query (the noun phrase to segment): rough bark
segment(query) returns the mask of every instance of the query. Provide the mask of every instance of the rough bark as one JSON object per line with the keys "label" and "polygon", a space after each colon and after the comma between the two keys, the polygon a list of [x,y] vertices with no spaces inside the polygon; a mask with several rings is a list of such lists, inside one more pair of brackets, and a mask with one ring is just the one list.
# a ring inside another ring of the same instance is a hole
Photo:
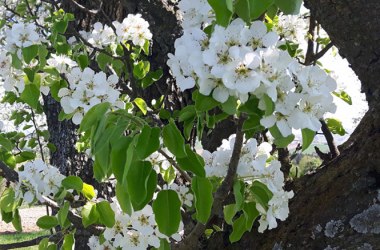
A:
{"label": "rough bark", "polygon": [[[362,91],[366,94],[370,109],[347,143],[341,149],[341,155],[312,176],[305,176],[289,186],[296,194],[290,204],[290,217],[284,222],[280,223],[277,229],[264,234],[247,233],[239,243],[229,245],[227,234],[218,233],[205,243],[205,249],[323,249],[329,246],[341,249],[355,249],[371,245],[374,249],[380,245],[380,204],[377,191],[380,187],[380,118],[379,105],[380,94],[378,80],[380,76],[380,47],[378,46],[380,38],[380,5],[377,0],[305,0],[306,5],[312,12],[316,19],[329,34],[334,45],[338,47],[341,55],[347,58],[362,83]],[[181,33],[178,23],[178,19],[172,6],[166,0],[154,1],[108,0],[104,5],[104,10],[112,18],[120,20],[129,13],[141,13],[151,23],[151,29],[154,34],[153,53],[151,57],[153,68],[163,67],[165,77],[160,80],[158,87],[153,87],[150,91],[137,92],[149,100],[155,98],[162,93],[174,89],[166,64],[167,53],[173,51],[174,40]],[[53,120],[49,126],[53,140],[58,148],[57,155],[52,158],[60,166],[68,166],[82,160],[73,153],[72,148],[75,137],[72,133],[74,126],[67,121],[60,125]],[[76,15],[80,20],[77,24],[82,27],[87,27],[101,16],[91,17],[77,10]],[[186,99],[169,99],[167,104],[172,107],[179,107],[186,103]],[[50,118],[56,119],[58,112],[58,104],[49,105]],[[218,146],[215,141],[210,148]],[[71,6],[67,0],[64,6]]]}
{"label": "rough bark", "polygon": [[313,15],[328,33],[332,41],[339,49],[340,54],[347,59],[362,83],[362,90],[366,95],[369,105],[369,110],[348,141],[341,147],[342,153],[314,175],[304,177],[287,187],[295,191],[295,196],[290,203],[290,216],[285,222],[281,222],[278,228],[263,234],[253,233],[245,234],[241,241],[235,244],[229,245],[225,234],[216,234],[214,239],[208,241],[207,249],[377,249],[380,245],[380,199],[378,190],[380,189],[380,142],[379,93],[380,65],[379,58],[380,20],[378,16],[380,5],[376,0],[367,1],[361,0],[305,0],[306,7],[310,8]]}

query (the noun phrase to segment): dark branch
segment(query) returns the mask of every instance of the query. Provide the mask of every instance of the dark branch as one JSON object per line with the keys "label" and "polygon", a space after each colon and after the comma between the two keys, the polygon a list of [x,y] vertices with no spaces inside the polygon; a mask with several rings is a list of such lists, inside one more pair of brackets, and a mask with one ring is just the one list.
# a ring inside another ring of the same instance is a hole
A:
{"label": "dark branch", "polygon": [[18,177],[18,173],[14,170],[10,168],[1,161],[0,162],[0,175],[9,181],[14,182],[18,182],[19,178]]}
{"label": "dark branch", "polygon": [[12,243],[6,244],[0,244],[0,250],[16,249],[17,248],[28,247],[38,245],[43,239],[48,238],[49,238],[49,241],[53,242],[57,242],[62,238],[62,234],[61,233],[57,233],[59,234],[41,236],[34,239],[29,240],[25,241]]}
{"label": "dark branch", "polygon": [[98,14],[100,9],[102,8],[103,2],[102,0],[99,4],[100,4],[100,5],[99,9],[95,10],[91,10],[84,6],[80,4],[76,1],[74,0],[70,0],[70,2],[71,2],[77,7],[81,10],[92,15],[96,15]]}
{"label": "dark branch", "polygon": [[181,175],[187,182],[191,183],[191,178],[186,172],[182,170],[174,160],[173,158],[172,158],[161,149],[159,149],[158,152],[164,156],[172,165],[175,168],[179,171]]}
{"label": "dark branch", "polygon": [[334,46],[333,43],[330,42],[330,43],[325,46],[324,48],[314,55],[312,59],[311,58],[311,62],[315,62],[327,53],[329,49],[330,49]]}
{"label": "dark branch", "polygon": [[[234,181],[236,176],[237,169],[240,158],[241,150],[243,145],[244,133],[242,131],[242,127],[246,117],[242,115],[239,119],[236,130],[236,135],[235,142],[227,174],[221,185],[217,190],[214,195],[214,201],[213,206],[211,212],[210,218],[212,218],[219,215],[223,208],[223,203],[228,196],[233,186]],[[197,248],[198,241],[204,232],[208,223],[204,224],[198,222],[195,226],[191,232],[183,241],[173,248],[174,249],[189,250]]]}
{"label": "dark branch", "polygon": [[337,157],[340,153],[335,143],[334,138],[332,134],[327,125],[323,119],[320,120],[320,121],[322,125],[322,128],[321,128],[324,135],[328,144],[329,149],[331,154],[332,159],[333,158]]}

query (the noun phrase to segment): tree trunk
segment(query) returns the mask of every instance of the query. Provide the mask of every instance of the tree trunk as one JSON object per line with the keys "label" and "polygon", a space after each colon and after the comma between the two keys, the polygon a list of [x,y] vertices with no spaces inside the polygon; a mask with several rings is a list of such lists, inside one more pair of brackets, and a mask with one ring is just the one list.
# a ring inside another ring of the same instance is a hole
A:
{"label": "tree trunk", "polygon": [[215,235],[215,239],[209,240],[206,249],[379,249],[380,245],[380,138],[379,82],[380,76],[380,64],[379,60],[380,52],[379,42],[380,38],[380,3],[376,0],[305,0],[305,4],[310,10],[312,14],[328,33],[332,41],[338,48],[341,55],[347,59],[362,83],[362,90],[366,95],[369,105],[369,110],[347,142],[342,147],[342,154],[330,162],[315,174],[310,176],[305,176],[287,187],[295,191],[295,196],[290,203],[290,215],[285,222],[280,223],[277,229],[261,234],[255,232],[245,234],[241,241],[233,245],[228,244],[227,235],[219,234]]}
{"label": "tree trunk", "polygon": [[[290,216],[285,222],[281,222],[278,228],[264,234],[246,233],[240,242],[230,245],[228,241],[228,234],[218,233],[205,243],[204,249],[320,249],[336,247],[340,249],[376,249],[380,244],[380,198],[377,191],[380,187],[380,110],[380,94],[378,80],[380,76],[379,48],[380,32],[380,5],[377,0],[305,0],[305,4],[330,36],[332,41],[339,49],[340,54],[347,59],[362,82],[362,91],[366,94],[370,109],[348,141],[342,146],[342,154],[313,175],[304,177],[290,184],[288,188],[294,190],[295,196],[290,203]],[[173,51],[174,40],[181,32],[175,10],[167,0],[153,1],[110,0],[104,3],[103,9],[111,18],[121,20],[129,13],[142,13],[144,18],[149,21],[154,36],[153,51],[151,59],[153,69],[164,68],[164,76],[157,85],[146,91],[136,93],[150,100],[175,89],[166,65],[167,53]],[[76,138],[72,131],[75,127],[69,122],[65,122],[60,126],[57,120],[58,106],[51,101],[45,100],[49,104],[47,113],[52,142],[57,146],[57,151],[52,157],[53,163],[70,174],[80,174],[91,170],[91,166],[80,163],[83,159],[72,150]],[[64,1],[63,7],[75,13],[79,29],[87,27],[96,20],[103,18],[99,15],[91,17],[76,8],[68,1]],[[180,99],[168,98],[166,107],[178,108],[187,103],[185,96],[180,95]],[[76,245],[78,249],[86,246],[84,241]],[[214,148],[216,143],[212,142],[209,148]],[[84,5],[88,1],[81,1]],[[77,166],[67,168],[63,166]]]}

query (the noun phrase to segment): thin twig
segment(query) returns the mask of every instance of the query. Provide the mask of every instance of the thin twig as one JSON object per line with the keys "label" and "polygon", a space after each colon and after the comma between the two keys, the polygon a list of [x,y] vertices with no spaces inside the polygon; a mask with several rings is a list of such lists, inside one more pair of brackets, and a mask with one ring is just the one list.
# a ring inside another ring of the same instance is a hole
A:
{"label": "thin twig", "polygon": [[[230,193],[231,192],[236,175],[238,165],[240,158],[241,150],[243,145],[244,133],[242,129],[243,124],[246,118],[243,115],[239,118],[236,130],[236,135],[235,142],[227,174],[221,185],[217,190],[214,195],[214,200],[212,209],[211,214],[209,218],[213,218],[215,216],[219,214],[223,207],[223,203]],[[202,223],[198,222],[188,236],[180,243],[174,247],[174,249],[189,250],[196,249],[198,241],[201,236],[204,232],[208,223],[204,226]]]}
{"label": "thin twig", "polygon": [[38,130],[39,132],[35,118],[35,114],[33,110],[33,108],[31,108],[32,122],[36,132],[37,140],[39,147],[40,152],[42,160],[46,163],[43,151],[43,148],[40,137]]}
{"label": "thin twig", "polygon": [[321,128],[324,135],[328,144],[331,155],[332,159],[333,158],[337,157],[340,153],[335,143],[334,138],[326,123],[322,118],[320,121],[322,125],[322,128]]}
{"label": "thin twig", "polygon": [[332,48],[334,46],[332,42],[331,42],[328,44],[321,50],[313,56],[312,61],[313,62],[315,62],[328,52],[328,50]]}
{"label": "thin twig", "polygon": [[96,10],[91,10],[84,6],[80,4],[76,1],[74,0],[70,0],[70,2],[71,2],[77,7],[81,10],[92,15],[97,15],[101,9],[102,7],[103,3],[101,0],[100,5],[100,7]]}
{"label": "thin twig", "polygon": [[310,16],[309,27],[308,34],[309,34],[307,50],[304,64],[306,65],[310,65],[314,56],[314,35],[316,24],[315,18],[312,16]]}
{"label": "thin twig", "polygon": [[62,234],[60,233],[56,233],[58,234],[51,235],[47,235],[38,237],[30,240],[19,242],[12,243],[6,244],[0,244],[0,250],[16,249],[17,248],[28,247],[36,245],[38,245],[43,239],[48,238],[50,242],[57,242],[61,237],[62,239]]}
{"label": "thin twig", "polygon": [[173,167],[177,169],[187,182],[191,183],[191,178],[185,171],[181,169],[174,159],[172,158],[166,153],[161,149],[159,149],[158,152],[162,154],[172,165]]}

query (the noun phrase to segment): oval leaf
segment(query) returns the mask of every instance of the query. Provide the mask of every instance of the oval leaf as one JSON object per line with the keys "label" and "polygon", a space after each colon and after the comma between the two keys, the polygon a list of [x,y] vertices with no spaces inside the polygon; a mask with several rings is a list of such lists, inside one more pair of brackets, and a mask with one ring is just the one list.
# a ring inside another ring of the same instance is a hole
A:
{"label": "oval leaf", "polygon": [[195,201],[196,215],[196,219],[200,222],[206,224],[210,215],[213,202],[213,196],[212,194],[213,188],[212,184],[208,178],[196,176],[192,179],[192,189],[194,193]]}
{"label": "oval leaf", "polygon": [[39,218],[36,223],[37,225],[38,226],[43,229],[50,229],[58,225],[58,219],[54,216],[44,216],[40,218]]}
{"label": "oval leaf", "polygon": [[181,219],[181,212],[180,210],[181,206],[181,202],[178,195],[175,191],[171,190],[163,190],[158,193],[156,200],[153,203],[153,209],[158,227],[159,231],[164,234],[170,237],[170,236],[178,231],[179,226]]}

